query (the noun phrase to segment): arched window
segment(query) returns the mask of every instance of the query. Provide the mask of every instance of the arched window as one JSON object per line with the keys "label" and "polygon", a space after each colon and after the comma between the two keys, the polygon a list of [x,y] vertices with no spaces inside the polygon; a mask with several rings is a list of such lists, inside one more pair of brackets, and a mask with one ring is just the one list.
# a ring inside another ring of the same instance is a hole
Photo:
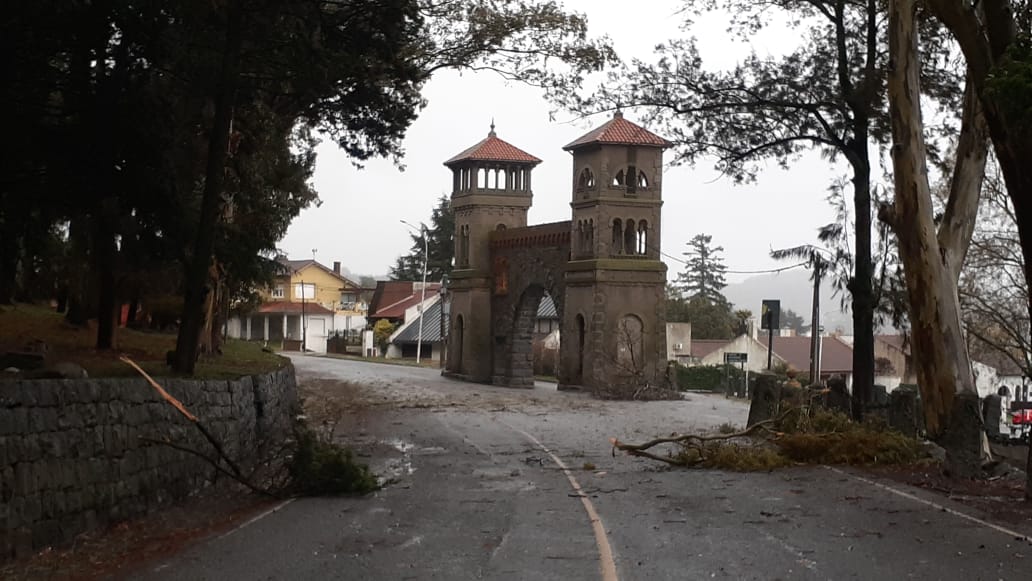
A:
{"label": "arched window", "polygon": [[595,184],[595,177],[593,173],[590,168],[584,168],[580,174],[578,182],[578,187],[587,189],[588,188],[594,188]]}
{"label": "arched window", "polygon": [[488,170],[480,167],[477,171],[477,189],[487,189],[488,185]]}
{"label": "arched window", "polygon": [[623,244],[622,245],[623,237],[623,228],[621,219],[617,218],[613,220],[612,231],[611,254],[616,255],[622,254]]}
{"label": "arched window", "polygon": [[460,256],[459,264],[465,267],[469,266],[470,231],[470,226],[467,224],[460,227],[459,257]]}
{"label": "arched window", "polygon": [[638,171],[638,179],[637,184],[639,188],[649,188],[649,183],[648,179],[646,175],[643,171]]}
{"label": "arched window", "polygon": [[624,235],[624,253],[628,255],[632,255],[636,254],[637,244],[636,222],[632,219],[627,219],[625,222]]}
{"label": "arched window", "polygon": [[625,178],[625,174],[623,170],[619,170],[614,177],[611,186],[620,186],[624,185]]}
{"label": "arched window", "polygon": [[648,243],[647,238],[648,226],[647,221],[641,220],[638,224],[637,241],[638,255],[648,255]]}
{"label": "arched window", "polygon": [[588,219],[587,245],[586,250],[589,254],[594,254],[594,228],[595,228],[593,219]]}
{"label": "arched window", "polygon": [[502,231],[506,230],[506,225],[501,223],[499,223],[498,225],[497,223],[496,230],[498,231]]}

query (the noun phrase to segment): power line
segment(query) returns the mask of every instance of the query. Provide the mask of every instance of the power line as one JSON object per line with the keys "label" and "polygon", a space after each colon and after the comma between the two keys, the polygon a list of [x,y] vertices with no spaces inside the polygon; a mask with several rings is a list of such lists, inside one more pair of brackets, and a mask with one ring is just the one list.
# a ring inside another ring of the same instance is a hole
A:
{"label": "power line", "polygon": [[[725,270],[725,273],[730,274],[761,274],[778,273],[800,267],[809,265],[809,261],[806,261],[783,267],[773,269],[753,270]],[[659,248],[650,245],[650,248],[659,252],[662,256],[683,264],[688,265],[687,261],[664,252]]]}

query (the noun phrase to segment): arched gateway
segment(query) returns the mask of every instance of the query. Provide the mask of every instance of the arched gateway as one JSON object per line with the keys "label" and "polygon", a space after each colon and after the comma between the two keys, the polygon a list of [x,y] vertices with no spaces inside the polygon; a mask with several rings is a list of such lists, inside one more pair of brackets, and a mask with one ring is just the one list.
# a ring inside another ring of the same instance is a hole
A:
{"label": "arched gateway", "polygon": [[670,142],[629,121],[618,111],[612,119],[563,148],[572,154],[572,220],[528,227],[527,212],[532,203],[531,172],[541,160],[498,138],[492,126],[488,137],[444,163],[453,173],[452,205],[455,212],[455,266],[450,278],[451,314],[446,374],[474,381],[521,387],[533,386],[531,335],[539,303],[546,292],[553,298],[560,321],[560,388],[585,388],[601,394],[614,393],[621,385],[665,382],[665,336],[664,295],[666,268],[660,257],[662,153]]}

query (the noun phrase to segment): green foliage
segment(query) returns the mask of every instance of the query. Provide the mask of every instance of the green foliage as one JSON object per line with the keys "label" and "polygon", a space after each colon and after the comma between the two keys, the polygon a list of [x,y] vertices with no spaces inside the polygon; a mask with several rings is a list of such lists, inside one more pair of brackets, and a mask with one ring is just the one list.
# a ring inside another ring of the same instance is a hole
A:
{"label": "green foliage", "polygon": [[725,277],[726,267],[720,254],[724,247],[712,245],[712,236],[704,234],[698,234],[688,242],[689,251],[682,253],[688,257],[683,272],[679,274],[675,283],[684,295],[691,299],[700,298],[705,299],[712,303],[727,303],[725,298],[720,291],[727,285]]}
{"label": "green foliage", "polygon": [[733,381],[740,381],[742,373],[738,368],[733,367],[729,369],[726,365],[695,366],[689,367],[678,364],[677,368],[678,386],[683,389],[722,391],[726,382],[728,373],[730,373]]}
{"label": "green foliage", "polygon": [[429,259],[427,263],[427,281],[439,281],[451,271],[454,254],[454,236],[455,230],[454,215],[449,196],[442,195],[432,213],[430,226],[426,226],[427,242],[425,246],[422,235],[411,232],[412,246],[409,254],[398,258],[390,273],[391,280],[422,280],[425,250],[429,250]]}
{"label": "green foliage", "polygon": [[871,422],[855,423],[842,413],[817,409],[810,417],[803,413],[788,416],[788,420],[777,427],[785,433],[777,438],[775,442],[782,454],[793,461],[817,464],[836,464],[859,465],[882,464],[905,464],[917,461],[923,454],[919,441],[889,429],[884,425]]}
{"label": "green foliage", "polygon": [[702,297],[686,299],[675,296],[668,296],[666,303],[667,322],[690,322],[692,326],[692,339],[730,339],[734,337],[740,326],[739,321],[732,311],[730,303],[725,301],[713,302]]}
{"label": "green foliage", "polygon": [[991,70],[986,82],[988,93],[1000,108],[1006,119],[1013,124],[1009,129],[1017,133],[1032,131],[1032,103],[1028,97],[1032,92],[1032,37],[1025,33],[1018,35],[1014,42],[1009,46],[1003,59]]}
{"label": "green foliage", "polygon": [[363,494],[377,490],[379,486],[375,476],[365,464],[356,463],[351,450],[328,441],[309,429],[301,426],[296,433],[296,447],[289,466],[293,489],[297,494],[314,495]]}
{"label": "green foliage", "polygon": [[[779,453],[776,449],[760,444],[724,442],[707,443],[704,458],[700,465],[706,468],[728,470],[739,472],[758,472],[769,471],[791,465],[792,461]],[[684,454],[690,456],[693,450],[685,450]]]}
{"label": "green foliage", "polygon": [[7,81],[0,88],[0,109],[19,112],[9,119],[8,129],[23,138],[4,144],[5,187],[0,189],[0,304],[19,298],[44,300],[66,293],[78,324],[93,316],[107,322],[122,294],[143,299],[167,293],[186,293],[183,344],[194,343],[201,298],[209,291],[208,268],[214,256],[221,274],[219,307],[246,300],[250,289],[269,281],[274,246],[301,209],[319,202],[311,185],[317,130],[328,136],[357,163],[377,156],[401,159],[404,133],[425,103],[421,90],[434,71],[442,69],[493,69],[511,79],[547,86],[575,82],[613,57],[607,42],[588,39],[586,20],[554,2],[460,0],[432,3],[415,0],[263,0],[181,3],[69,2],[41,0],[12,6],[0,22],[0,47],[12,58]]}
{"label": "green foliage", "polygon": [[388,346],[390,337],[394,332],[397,326],[386,319],[380,319],[375,324],[373,328],[374,334],[374,340],[381,352],[385,352]]}

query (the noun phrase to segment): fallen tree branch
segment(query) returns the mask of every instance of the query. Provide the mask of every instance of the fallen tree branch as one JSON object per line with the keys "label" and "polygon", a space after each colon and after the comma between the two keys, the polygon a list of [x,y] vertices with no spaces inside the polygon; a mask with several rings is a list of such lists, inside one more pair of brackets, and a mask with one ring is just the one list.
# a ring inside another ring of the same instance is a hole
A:
{"label": "fallen tree branch", "polygon": [[282,496],[264,488],[260,487],[245,479],[239,477],[224,467],[218,462],[218,458],[213,458],[195,449],[179,444],[167,439],[152,438],[144,436],[139,436],[139,440],[146,442],[167,446],[173,449],[191,454],[200,457],[212,465],[218,472],[231,478],[242,484],[254,492],[266,496],[278,499],[282,498]]}
{"label": "fallen tree branch", "polygon": [[[226,473],[236,480],[255,491],[260,491],[265,494],[273,494],[268,491],[263,491],[247,479],[238,465],[225,451],[221,443],[194,414],[190,413],[180,401],[170,394],[137,364],[127,356],[122,355],[118,358],[132,367],[154,388],[163,399],[175,408],[190,422],[197,428],[217,453],[217,458],[213,459],[199,452],[189,449],[182,449],[206,459],[220,470],[219,459],[229,466],[231,473]],[[177,447],[168,441],[167,445]]]}
{"label": "fallen tree branch", "polygon": [[796,408],[787,410],[777,417],[756,423],[744,430],[729,434],[708,435],[688,434],[677,434],[667,437],[661,437],[639,444],[630,444],[621,442],[615,438],[610,439],[615,454],[615,450],[620,450],[633,455],[647,456],[643,454],[634,454],[665,443],[673,443],[688,444],[692,442],[702,443],[716,441],[724,441],[749,436],[758,431],[763,430],[770,431],[769,427],[778,423]]}

